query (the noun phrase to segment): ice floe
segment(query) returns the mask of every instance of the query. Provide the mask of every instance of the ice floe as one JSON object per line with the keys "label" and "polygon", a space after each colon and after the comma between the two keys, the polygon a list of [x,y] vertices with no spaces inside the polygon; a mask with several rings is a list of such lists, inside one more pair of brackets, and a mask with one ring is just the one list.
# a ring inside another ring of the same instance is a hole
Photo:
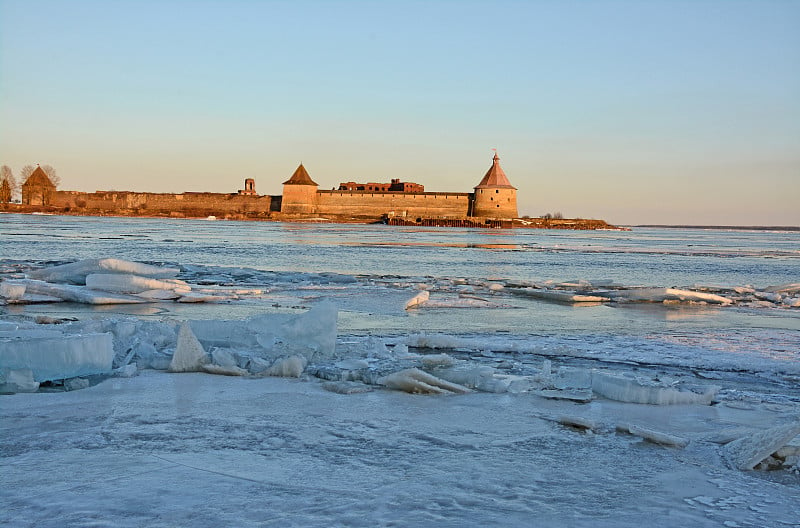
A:
{"label": "ice floe", "polygon": [[36,392],[41,384],[33,378],[33,370],[26,368],[20,369],[0,368],[0,393],[5,394],[13,393]]}
{"label": "ice floe", "polygon": [[142,276],[152,278],[171,278],[177,276],[180,271],[179,269],[156,266],[113,258],[102,258],[100,259],[90,259],[62,265],[45,268],[28,273],[29,278],[50,282],[85,285],[87,276],[94,273],[117,273]]}
{"label": "ice floe", "polygon": [[181,291],[188,292],[192,289],[187,283],[175,280],[171,281],[155,279],[137,275],[117,273],[94,273],[86,276],[85,281],[86,286],[93,289],[119,293],[140,293],[151,290]]}
{"label": "ice floe", "polygon": [[617,426],[617,431],[625,432],[640,437],[649,442],[672,447],[684,448],[689,444],[689,440],[685,438],[632,424],[621,424]]}
{"label": "ice floe", "polygon": [[430,291],[421,291],[413,297],[406,302],[404,308],[407,310],[419,307],[429,300],[430,296]]}
{"label": "ice floe", "polygon": [[710,405],[719,388],[714,386],[704,387],[702,392],[696,392],[689,390],[678,390],[665,383],[639,377],[632,377],[609,374],[601,371],[593,371],[592,376],[591,389],[597,394],[606,398],[618,401],[654,405],[699,404]]}
{"label": "ice floe", "polygon": [[406,392],[418,394],[465,394],[472,391],[468,388],[458,384],[449,382],[416,368],[402,370],[391,374],[381,379],[380,383],[386,387]]}
{"label": "ice floe", "polygon": [[49,330],[26,329],[13,332],[11,336],[0,336],[0,368],[13,370],[28,369],[32,372],[33,379],[38,382],[64,379],[95,374],[103,374],[111,371],[114,354],[112,335],[108,333],[91,333],[72,335]]}
{"label": "ice floe", "polygon": [[72,302],[95,305],[114,304],[131,304],[172,300],[183,303],[210,302],[224,300],[231,297],[223,294],[193,292],[191,286],[184,281],[175,279],[180,269],[163,267],[111,258],[88,260],[30,271],[25,279],[3,280],[0,284],[0,298],[6,303],[20,304],[50,302]]}
{"label": "ice floe", "polygon": [[723,447],[724,455],[730,465],[744,471],[754,469],[772,455],[788,444],[800,434],[800,419],[790,423],[770,428],[733,441]]}

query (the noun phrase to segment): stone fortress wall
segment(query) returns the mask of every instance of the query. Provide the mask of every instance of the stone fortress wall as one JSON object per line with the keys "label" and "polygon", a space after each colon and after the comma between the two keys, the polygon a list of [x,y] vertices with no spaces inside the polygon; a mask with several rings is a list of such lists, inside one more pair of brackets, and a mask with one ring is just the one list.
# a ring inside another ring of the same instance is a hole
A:
{"label": "stone fortress wall", "polygon": [[332,190],[334,191],[317,191],[317,214],[365,216],[379,217],[383,216],[409,218],[422,217],[461,218],[469,216],[471,193],[415,193],[393,192],[345,191]]}
{"label": "stone fortress wall", "polygon": [[273,210],[273,202],[277,201],[277,210],[279,210],[280,197],[234,194],[189,192],[177,194],[171,193],[148,193],[124,191],[99,191],[91,193],[72,191],[55,191],[51,197],[50,206],[67,209],[72,212],[84,210],[105,212],[109,214],[118,213],[123,214],[189,216],[201,216],[235,214],[267,214]]}
{"label": "stone fortress wall", "polygon": [[126,191],[97,191],[92,193],[73,191],[57,191],[41,169],[35,171],[35,177],[27,186],[23,186],[22,206],[36,206],[73,214],[198,217],[301,219],[309,217],[331,216],[340,219],[378,220],[382,218],[419,219],[429,218],[462,219],[473,217],[492,219],[512,219],[517,217],[516,189],[511,185],[499,164],[499,158],[495,153],[492,166],[472,193],[426,192],[421,184],[394,179],[389,184],[344,182],[337,190],[320,190],[301,163],[290,179],[283,183],[283,196],[258,195],[255,190],[255,182],[251,177],[245,180],[244,189],[229,194],[196,192],[174,193],[150,193]]}

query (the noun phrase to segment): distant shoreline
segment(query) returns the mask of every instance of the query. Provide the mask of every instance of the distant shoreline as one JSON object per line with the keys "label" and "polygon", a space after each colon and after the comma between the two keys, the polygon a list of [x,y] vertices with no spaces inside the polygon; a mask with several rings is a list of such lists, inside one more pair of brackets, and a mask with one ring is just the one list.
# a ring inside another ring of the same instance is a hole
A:
{"label": "distant shoreline", "polygon": [[497,220],[482,218],[419,218],[415,220],[393,217],[398,221],[396,224],[386,217],[333,215],[319,216],[311,216],[304,214],[290,214],[271,212],[257,212],[227,213],[210,209],[163,213],[159,214],[148,210],[149,214],[133,210],[93,211],[49,206],[36,206],[1,203],[0,213],[68,216],[167,219],[175,220],[182,219],[245,221],[309,223],[352,224],[390,224],[412,227],[469,227],[483,229],[503,229],[510,228],[572,230],[586,231],[599,230],[628,230],[628,228],[612,225],[602,220],[576,218],[572,219],[534,218],[522,218],[506,220]]}
{"label": "distant shoreline", "polygon": [[789,231],[791,232],[800,231],[800,226],[741,226],[719,225],[673,225],[651,224],[649,225],[635,225],[630,227],[643,228],[656,228],[679,229],[696,229],[719,230],[733,230],[756,231]]}

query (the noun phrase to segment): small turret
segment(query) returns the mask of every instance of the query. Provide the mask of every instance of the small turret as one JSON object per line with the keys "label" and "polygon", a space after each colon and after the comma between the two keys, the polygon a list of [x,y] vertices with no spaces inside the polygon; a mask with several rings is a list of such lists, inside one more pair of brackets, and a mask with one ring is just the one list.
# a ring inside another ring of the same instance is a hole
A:
{"label": "small turret", "polygon": [[251,178],[246,178],[244,182],[244,189],[237,190],[239,195],[250,195],[254,196],[258,194],[257,193],[255,187],[255,180]]}
{"label": "small turret", "polygon": [[474,195],[472,207],[472,216],[501,219],[512,219],[518,217],[516,194],[516,188],[511,185],[499,162],[500,158],[495,151],[492,165],[481,181],[474,189]]}

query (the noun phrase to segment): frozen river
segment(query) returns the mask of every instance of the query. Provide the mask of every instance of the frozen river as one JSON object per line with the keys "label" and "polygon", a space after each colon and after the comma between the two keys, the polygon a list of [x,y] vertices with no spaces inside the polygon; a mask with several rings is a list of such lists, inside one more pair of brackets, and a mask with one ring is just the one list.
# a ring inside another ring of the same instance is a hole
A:
{"label": "frozen river", "polygon": [[[107,325],[132,320],[141,334],[186,320],[243,320],[257,316],[299,314],[327,300],[338,310],[335,353],[326,363],[311,363],[301,378],[250,378],[168,373],[141,367],[137,377],[108,379],[81,391],[0,396],[1,522],[10,526],[462,526],[466,525],[619,526],[791,526],[800,523],[800,478],[796,464],[769,471],[743,471],[730,466],[728,441],[800,420],[800,309],[792,304],[799,294],[786,286],[800,282],[800,232],[651,229],[595,231],[488,230],[186,220],[0,215],[0,278],[19,279],[39,268],[84,259],[110,257],[176,267],[194,290],[228,294],[224,302],[93,306],[70,303],[0,305],[0,323],[30,325],[35,318],[77,319],[67,325]],[[442,354],[469,375],[515,382],[490,392],[486,382],[467,395],[421,396],[372,387],[370,392],[337,395],[322,386],[360,360],[381,374],[442,360]],[[585,388],[582,379],[591,373],[644,377],[655,385],[715,394],[710,404],[651,405],[595,396],[589,402],[547,398],[541,390]],[[659,445],[625,429],[630,424],[687,441],[683,447]],[[604,294],[603,302],[575,303],[542,298],[542,292]],[[659,298],[666,290],[724,297],[725,303]],[[422,290],[431,296],[419,309],[405,310],[405,302]],[[577,428],[558,424],[565,416],[591,425]]]}

